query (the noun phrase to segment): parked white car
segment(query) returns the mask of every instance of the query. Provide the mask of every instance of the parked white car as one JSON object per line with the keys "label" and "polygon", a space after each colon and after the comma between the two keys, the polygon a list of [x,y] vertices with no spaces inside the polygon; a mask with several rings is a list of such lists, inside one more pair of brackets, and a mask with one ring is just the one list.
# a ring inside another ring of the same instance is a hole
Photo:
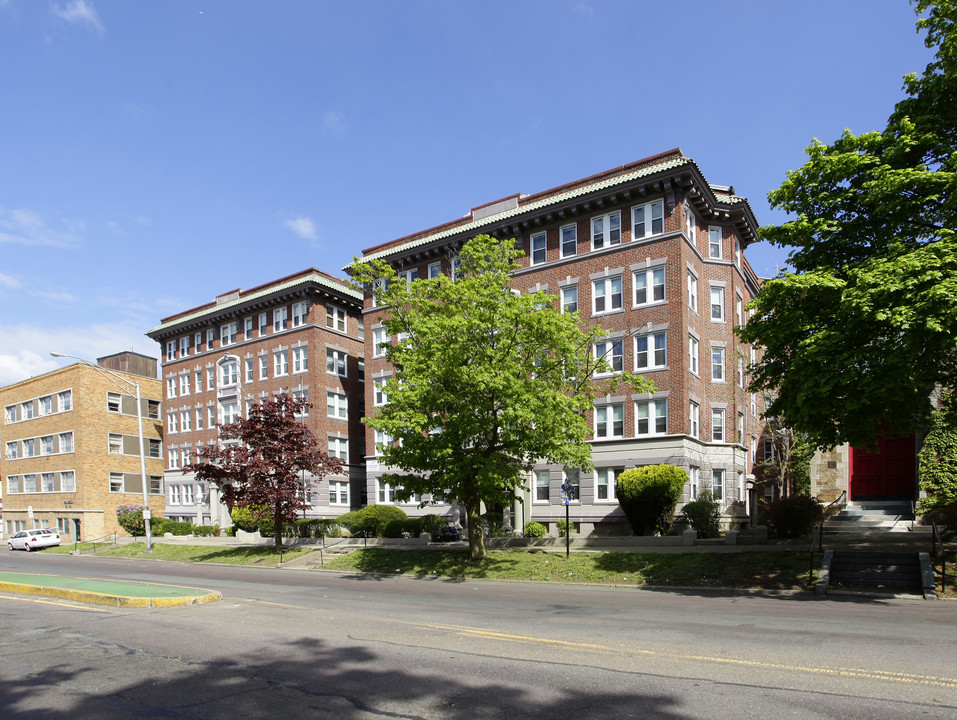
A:
{"label": "parked white car", "polygon": [[59,546],[61,543],[60,535],[56,531],[48,529],[32,529],[18,532],[8,540],[8,544],[9,550],[21,549],[28,551],[39,549],[46,547]]}

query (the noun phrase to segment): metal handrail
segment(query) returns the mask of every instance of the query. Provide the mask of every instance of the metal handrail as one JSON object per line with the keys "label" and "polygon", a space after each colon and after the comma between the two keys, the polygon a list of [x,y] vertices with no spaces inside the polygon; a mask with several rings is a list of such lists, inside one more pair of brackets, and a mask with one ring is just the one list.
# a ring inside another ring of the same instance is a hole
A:
{"label": "metal handrail", "polygon": [[931,556],[935,556],[938,543],[940,547],[941,575],[941,594],[945,593],[946,589],[946,552],[942,535],[935,521],[931,520],[932,534],[932,539]]}
{"label": "metal handrail", "polygon": [[[827,512],[835,505],[846,499],[847,491],[843,490],[841,495],[824,508],[822,518],[818,526],[817,532],[815,533],[818,543],[818,550],[823,553],[823,530],[824,524],[828,517]],[[809,551],[809,585],[812,581],[814,568],[814,552],[815,538],[812,537],[811,545]]]}

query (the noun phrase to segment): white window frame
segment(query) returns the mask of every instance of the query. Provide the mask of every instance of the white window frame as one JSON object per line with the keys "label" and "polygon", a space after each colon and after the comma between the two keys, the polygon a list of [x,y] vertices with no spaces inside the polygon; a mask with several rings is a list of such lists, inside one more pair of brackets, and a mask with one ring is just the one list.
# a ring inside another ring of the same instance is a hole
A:
{"label": "white window frame", "polygon": [[309,301],[300,301],[292,305],[292,327],[299,327],[303,326],[307,323],[307,319],[309,307]]}
{"label": "white window frame", "polygon": [[697,498],[700,479],[700,468],[693,466],[689,467],[689,500],[693,501]]}
{"label": "white window frame", "polygon": [[667,368],[667,335],[666,331],[636,336],[634,342],[635,372],[644,372],[663,369]]}
{"label": "white window frame", "polygon": [[441,262],[433,262],[428,265],[427,273],[428,279],[434,279],[441,275]]}
{"label": "white window frame", "polygon": [[339,419],[348,419],[348,397],[346,394],[331,390],[327,390],[327,417]]}
{"label": "white window frame", "polygon": [[709,226],[708,230],[709,236],[709,257],[712,259],[721,259],[723,255],[722,248],[722,228],[719,226]]}
{"label": "white window frame", "polygon": [[[635,437],[642,437],[666,435],[668,431],[668,402],[666,398],[648,400],[640,400],[635,402]],[[645,427],[642,427],[643,422]]]}
{"label": "white window frame", "polygon": [[533,504],[550,504],[550,470],[538,470],[534,472],[534,488],[532,500]]}
{"label": "white window frame", "polygon": [[698,312],[698,275],[689,269],[687,278],[688,294],[688,301],[690,309],[696,313]]}
{"label": "white window frame", "polygon": [[268,324],[268,316],[266,312],[263,312],[258,315],[258,337],[261,337],[267,334]]}
{"label": "white window frame", "polygon": [[377,407],[381,407],[388,404],[388,395],[386,388],[388,382],[388,378],[381,378],[374,381],[373,400],[373,406]]}
{"label": "white window frame", "polygon": [[593,315],[602,315],[622,310],[623,289],[622,276],[618,275],[592,280],[593,296]]}
{"label": "white window frame", "polygon": [[[625,471],[623,467],[601,467],[594,470],[594,493],[595,503],[617,503],[616,488],[616,484],[618,476]],[[604,490],[604,498],[602,496]]]}
{"label": "white window frame", "polygon": [[308,370],[308,350],[307,346],[301,346],[292,349],[292,366],[293,373],[297,374],[307,372]]}
{"label": "white window frame", "polygon": [[725,288],[721,286],[713,286],[710,287],[710,317],[713,322],[725,322]]}
{"label": "white window frame", "polygon": [[350,483],[345,480],[329,480],[329,504],[333,506],[350,506],[351,502],[350,493]]}
{"label": "white window frame", "polygon": [[572,257],[577,255],[577,246],[578,242],[577,231],[577,224],[569,224],[561,227],[559,231],[560,247],[560,258]]}
{"label": "white window frame", "polygon": [[724,383],[726,380],[726,354],[724,346],[712,346],[711,351],[711,378],[712,382],[717,382]]}
{"label": "white window frame", "polygon": [[725,490],[726,472],[722,469],[712,469],[712,486],[711,490],[713,499],[720,504],[723,505],[725,501]]}
{"label": "white window frame", "polygon": [[223,347],[235,344],[237,340],[237,323],[234,321],[220,325],[220,345]]}
{"label": "white window frame", "polygon": [[726,442],[726,412],[725,408],[712,408],[712,442]]}
{"label": "white window frame", "polygon": [[663,200],[659,199],[642,205],[633,206],[631,210],[632,218],[632,240],[638,240],[660,234],[664,232],[664,209]]}
{"label": "white window frame", "polygon": [[384,327],[373,328],[373,357],[385,357],[386,353],[385,349],[391,342],[389,337]]}
{"label": "white window frame", "polygon": [[699,375],[699,341],[694,335],[689,335],[689,371],[693,374],[697,376]]}
{"label": "white window frame", "polygon": [[529,237],[529,253],[530,265],[537,265],[544,264],[547,260],[547,235],[545,231],[533,234]]}
{"label": "white window frame", "polygon": [[348,463],[349,457],[348,438],[336,436],[328,436],[328,453],[330,457],[335,457],[344,461],[344,463]]}
{"label": "white window frame", "polygon": [[693,211],[689,206],[685,206],[684,211],[685,221],[687,233],[689,240],[692,245],[696,245],[697,241],[697,220]]}
{"label": "white window frame", "polygon": [[564,313],[578,312],[578,285],[572,285],[570,286],[561,287],[561,312]]}
{"label": "white window frame", "polygon": [[594,355],[596,362],[603,357],[608,367],[596,372],[596,376],[609,375],[622,372],[624,364],[623,340],[620,338],[614,338],[594,343]]}
{"label": "white window frame", "polygon": [[[633,271],[633,307],[641,307],[663,304],[667,303],[666,290],[666,270],[664,266],[650,268]],[[639,291],[643,291],[644,299],[639,299]]]}
{"label": "white window frame", "polygon": [[288,308],[285,306],[278,308],[273,309],[273,333],[288,329]]}
{"label": "white window frame", "polygon": [[348,354],[343,350],[327,347],[326,352],[326,370],[328,374],[333,374],[342,377],[348,377]]}
{"label": "white window frame", "polygon": [[330,303],[326,305],[326,327],[342,332],[347,332],[347,315],[344,309]]}
{"label": "white window frame", "polygon": [[594,405],[594,438],[599,439],[615,439],[624,437],[624,403],[610,403],[605,405]]}
{"label": "white window frame", "polygon": [[274,377],[281,377],[289,374],[289,367],[288,352],[285,350],[278,350],[273,352],[273,359]]}
{"label": "white window frame", "polygon": [[591,239],[591,244],[592,250],[596,250],[621,244],[622,240],[622,232],[620,211],[615,211],[603,215],[595,216],[590,219]]}
{"label": "white window frame", "polygon": [[694,401],[689,401],[689,433],[691,437],[698,438],[700,437],[700,405]]}

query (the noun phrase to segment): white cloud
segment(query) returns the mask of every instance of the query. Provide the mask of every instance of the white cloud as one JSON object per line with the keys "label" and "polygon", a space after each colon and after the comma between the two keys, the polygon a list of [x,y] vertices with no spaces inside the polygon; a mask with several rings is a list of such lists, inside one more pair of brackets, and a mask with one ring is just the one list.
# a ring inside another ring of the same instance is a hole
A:
{"label": "white cloud", "polygon": [[324,136],[340,137],[345,134],[346,130],[345,116],[335,111],[329,110],[324,113],[321,129],[321,134]]}
{"label": "white cloud", "polygon": [[[20,288],[22,284],[18,278],[0,273],[0,288],[15,289]],[[1,4],[4,0],[0,0]]]}
{"label": "white cloud", "polygon": [[142,322],[124,322],[57,328],[43,328],[25,325],[13,326],[0,326],[0,388],[70,363],[64,360],[57,361],[48,354],[53,351],[71,354],[94,361],[98,357],[128,350],[158,358],[160,350],[159,345],[145,336]]}
{"label": "white cloud", "polygon": [[58,291],[40,291],[32,293],[34,296],[49,300],[53,300],[59,303],[73,303],[77,302],[77,298],[70,293]]}
{"label": "white cloud", "polygon": [[317,229],[313,220],[308,217],[302,216],[287,220],[283,224],[290,229],[301,238],[314,241],[318,239]]}
{"label": "white cloud", "polygon": [[591,5],[584,2],[579,2],[573,6],[574,11],[584,16],[589,17],[594,17],[595,11],[595,7]]}
{"label": "white cloud", "polygon": [[77,230],[82,231],[84,224],[80,221],[71,221],[66,223],[67,229],[61,230],[49,227],[44,218],[34,211],[26,209],[6,210],[0,206],[0,244],[7,243],[31,246],[45,246],[66,248],[75,247],[80,244],[80,237],[76,234]]}
{"label": "white cloud", "polygon": [[101,34],[106,31],[92,3],[85,0],[73,0],[64,6],[55,3],[51,4],[51,9],[56,16],[69,23],[74,24],[86,25],[90,29]]}

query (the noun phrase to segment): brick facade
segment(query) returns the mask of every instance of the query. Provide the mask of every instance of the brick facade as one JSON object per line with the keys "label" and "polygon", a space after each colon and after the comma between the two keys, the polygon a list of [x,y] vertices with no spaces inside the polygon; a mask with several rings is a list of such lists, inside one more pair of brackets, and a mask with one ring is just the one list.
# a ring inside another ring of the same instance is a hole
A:
{"label": "brick facade", "polygon": [[364,502],[363,377],[361,295],[342,281],[314,268],[249,290],[225,293],[209,304],[166,318],[147,335],[161,344],[166,442],[167,517],[203,524],[216,523],[226,527],[232,523],[214,488],[210,489],[182,472],[181,467],[196,459],[202,447],[218,441],[218,424],[233,420],[255,401],[282,392],[305,396],[312,405],[303,419],[322,449],[348,460],[344,474],[315,482],[304,476],[311,504],[307,517],[335,517]]}
{"label": "brick facade", "polygon": [[[620,340],[622,371],[643,373],[655,383],[655,393],[607,398],[596,404],[596,412],[621,413],[622,429],[616,437],[593,438],[594,472],[580,474],[580,500],[572,505],[571,518],[583,534],[625,531],[624,519],[612,492],[607,491],[608,473],[656,462],[682,466],[698,479],[686,488],[683,501],[723,478],[722,500],[728,524],[743,521],[761,428],[762,400],[745,392],[747,367],[752,360],[752,349],[738,341],[733,328],[746,317],[746,305],[758,291],[758,281],[742,252],[756,239],[757,223],[746,200],[734,195],[733,188],[708,184],[694,162],[676,150],[534,195],[516,195],[475,208],[469,216],[364,251],[364,259],[384,258],[399,272],[413,271],[426,278],[432,266],[448,276],[460,245],[478,233],[517,239],[525,254],[514,274],[513,288],[523,293],[543,289],[563,303],[563,290],[577,288],[577,305],[583,323],[598,323],[609,332],[609,339]],[[565,516],[558,492],[565,476],[563,468],[540,466],[529,476],[529,493],[513,509],[517,528],[531,519],[551,525]],[[392,374],[386,360],[375,357],[373,342],[383,314],[367,291],[365,301],[367,370],[373,379]],[[374,432],[367,430],[369,500],[376,502],[382,472],[374,457]],[[536,479],[544,483],[544,472],[549,477],[548,499],[537,500]],[[666,409],[665,427],[656,433],[654,412]],[[404,508],[411,513],[449,511],[448,507],[432,506],[420,511],[412,504]],[[374,382],[366,387],[366,406],[373,407]],[[664,342],[664,363],[660,352],[654,355],[655,342]],[[715,428],[712,419],[723,412],[723,428]],[[663,271],[664,298],[655,295]],[[697,346],[697,369],[692,367],[692,345]],[[692,423],[693,403],[697,406],[697,422]],[[639,368],[638,357],[651,359]]]}
{"label": "brick facade", "polygon": [[[32,527],[59,527],[63,541],[104,539],[114,533],[127,534],[116,522],[116,508],[122,505],[143,505],[139,444],[139,432],[134,394],[122,393],[123,381],[110,379],[105,372],[80,362],[0,389],[0,407],[4,408],[0,424],[0,471],[4,484],[3,532],[8,533]],[[162,465],[161,386],[156,377],[156,359],[122,353],[97,361],[106,368],[119,367],[113,360],[133,360],[128,365],[139,369],[152,368],[152,378],[123,371],[116,373],[124,380],[141,385],[147,475],[150,479],[149,506],[156,513],[163,513]]]}

